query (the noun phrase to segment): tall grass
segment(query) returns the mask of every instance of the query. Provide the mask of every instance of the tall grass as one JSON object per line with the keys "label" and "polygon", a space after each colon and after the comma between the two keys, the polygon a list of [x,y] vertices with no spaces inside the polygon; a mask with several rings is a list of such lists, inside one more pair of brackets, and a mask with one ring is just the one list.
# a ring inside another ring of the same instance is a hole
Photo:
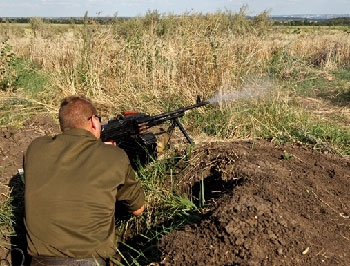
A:
{"label": "tall grass", "polygon": [[247,75],[264,75],[271,70],[286,80],[292,75],[298,75],[301,80],[314,66],[327,70],[349,65],[349,37],[342,32],[326,35],[316,33],[288,34],[275,33],[265,13],[253,21],[246,19],[244,10],[237,14],[226,12],[209,15],[195,14],[185,14],[180,17],[163,17],[153,12],[142,18],[117,21],[110,25],[101,25],[91,24],[79,26],[73,26],[64,32],[57,32],[57,26],[49,24],[45,27],[37,27],[24,36],[10,38],[7,42],[18,56],[34,62],[51,74],[50,86],[60,91],[64,95],[75,93],[86,94],[93,97],[102,104],[107,105],[114,110],[137,107],[145,111],[156,112],[161,110],[175,98],[187,105],[199,94],[208,97],[221,86],[229,85],[235,89],[239,89]]}

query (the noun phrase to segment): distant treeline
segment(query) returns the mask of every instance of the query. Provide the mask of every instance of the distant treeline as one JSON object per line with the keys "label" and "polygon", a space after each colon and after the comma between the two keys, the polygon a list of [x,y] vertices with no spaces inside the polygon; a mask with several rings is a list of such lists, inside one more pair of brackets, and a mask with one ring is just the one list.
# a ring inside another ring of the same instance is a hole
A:
{"label": "distant treeline", "polygon": [[274,19],[276,25],[299,26],[316,26],[314,25],[321,26],[350,26],[350,17],[337,17],[339,18],[323,19],[318,20],[314,19],[289,19],[287,18],[282,20],[278,19],[279,20]]}
{"label": "distant treeline", "polygon": [[[283,18],[273,18],[273,17],[269,19],[273,20],[275,25],[298,26],[350,26],[350,17],[342,17],[327,19],[321,19],[317,20],[313,18],[314,19],[300,18],[298,19],[285,17]],[[41,18],[44,23],[63,24],[84,24],[87,22],[86,17],[58,17],[56,18]],[[132,18],[130,17],[117,17],[119,18],[111,17],[89,17],[88,22],[93,22],[101,24],[108,24],[117,20],[127,20]],[[0,17],[1,23],[29,23],[32,18],[28,17],[17,17],[13,18],[9,17]],[[252,19],[255,17],[249,17]]]}
{"label": "distant treeline", "polygon": [[[40,18],[44,23],[61,24],[82,24],[86,23],[86,18],[82,17],[59,17],[55,18]],[[89,17],[88,21],[93,22],[91,21],[97,22],[101,24],[105,24],[112,23],[110,22],[117,20],[115,19],[122,20],[126,20],[130,18],[126,17],[120,18],[104,17]],[[0,18],[2,23],[30,23],[30,22],[32,18],[30,17],[18,17],[14,18],[2,17],[4,18]]]}

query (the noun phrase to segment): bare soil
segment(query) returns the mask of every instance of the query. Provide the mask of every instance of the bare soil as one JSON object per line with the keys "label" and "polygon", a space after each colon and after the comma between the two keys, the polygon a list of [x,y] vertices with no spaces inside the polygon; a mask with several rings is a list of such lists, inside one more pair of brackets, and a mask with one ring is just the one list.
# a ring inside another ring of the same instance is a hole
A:
{"label": "bare soil", "polygon": [[201,221],[197,224],[189,226],[164,236],[160,244],[163,265],[350,265],[350,160],[326,151],[318,151],[298,144],[278,145],[262,140],[203,144],[197,148],[192,156],[190,168],[182,182],[193,188],[198,187],[203,177],[206,204]]}
{"label": "bare soil", "polygon": [[[203,143],[195,148],[187,164],[188,170],[176,181],[183,192],[192,191],[193,195],[199,195],[201,190],[205,197],[200,202],[205,204],[201,211],[201,219],[198,223],[185,226],[164,236],[159,243],[160,261],[153,264],[166,265],[341,265],[350,265],[350,159],[336,154],[329,149],[315,150],[309,147],[296,143],[284,145],[278,145],[266,140]],[[31,140],[38,136],[58,132],[58,127],[52,119],[47,116],[40,116],[27,123],[22,129],[12,128],[0,128],[0,183],[9,184],[17,175],[17,169],[21,168],[23,153]],[[4,258],[10,246],[1,244],[0,258]],[[8,193],[9,187],[0,187],[2,197]]]}

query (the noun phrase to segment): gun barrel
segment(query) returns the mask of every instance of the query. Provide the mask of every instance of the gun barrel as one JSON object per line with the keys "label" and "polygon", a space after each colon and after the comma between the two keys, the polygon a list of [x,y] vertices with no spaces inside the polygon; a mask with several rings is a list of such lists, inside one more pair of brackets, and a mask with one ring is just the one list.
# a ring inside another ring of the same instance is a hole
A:
{"label": "gun barrel", "polygon": [[150,127],[153,126],[157,124],[160,124],[167,120],[176,118],[181,117],[183,116],[185,112],[192,109],[197,108],[210,104],[210,102],[208,101],[201,101],[203,102],[199,102],[193,105],[183,107],[173,111],[167,112],[153,116],[145,117],[146,118],[141,121],[139,121],[137,122],[144,123],[142,122],[148,123],[149,128]]}
{"label": "gun barrel", "polygon": [[184,111],[185,111],[196,108],[210,104],[210,102],[208,101],[203,101],[196,103],[196,104],[181,108],[179,109],[184,109]]}

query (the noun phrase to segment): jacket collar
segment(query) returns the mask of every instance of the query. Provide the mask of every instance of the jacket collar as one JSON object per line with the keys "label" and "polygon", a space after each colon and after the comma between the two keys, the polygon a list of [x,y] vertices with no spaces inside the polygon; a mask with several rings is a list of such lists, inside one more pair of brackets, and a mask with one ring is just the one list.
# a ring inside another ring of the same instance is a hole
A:
{"label": "jacket collar", "polygon": [[89,131],[85,129],[79,128],[73,128],[75,129],[70,129],[65,131],[62,133],[63,135],[80,136],[91,137],[95,139],[97,138]]}

